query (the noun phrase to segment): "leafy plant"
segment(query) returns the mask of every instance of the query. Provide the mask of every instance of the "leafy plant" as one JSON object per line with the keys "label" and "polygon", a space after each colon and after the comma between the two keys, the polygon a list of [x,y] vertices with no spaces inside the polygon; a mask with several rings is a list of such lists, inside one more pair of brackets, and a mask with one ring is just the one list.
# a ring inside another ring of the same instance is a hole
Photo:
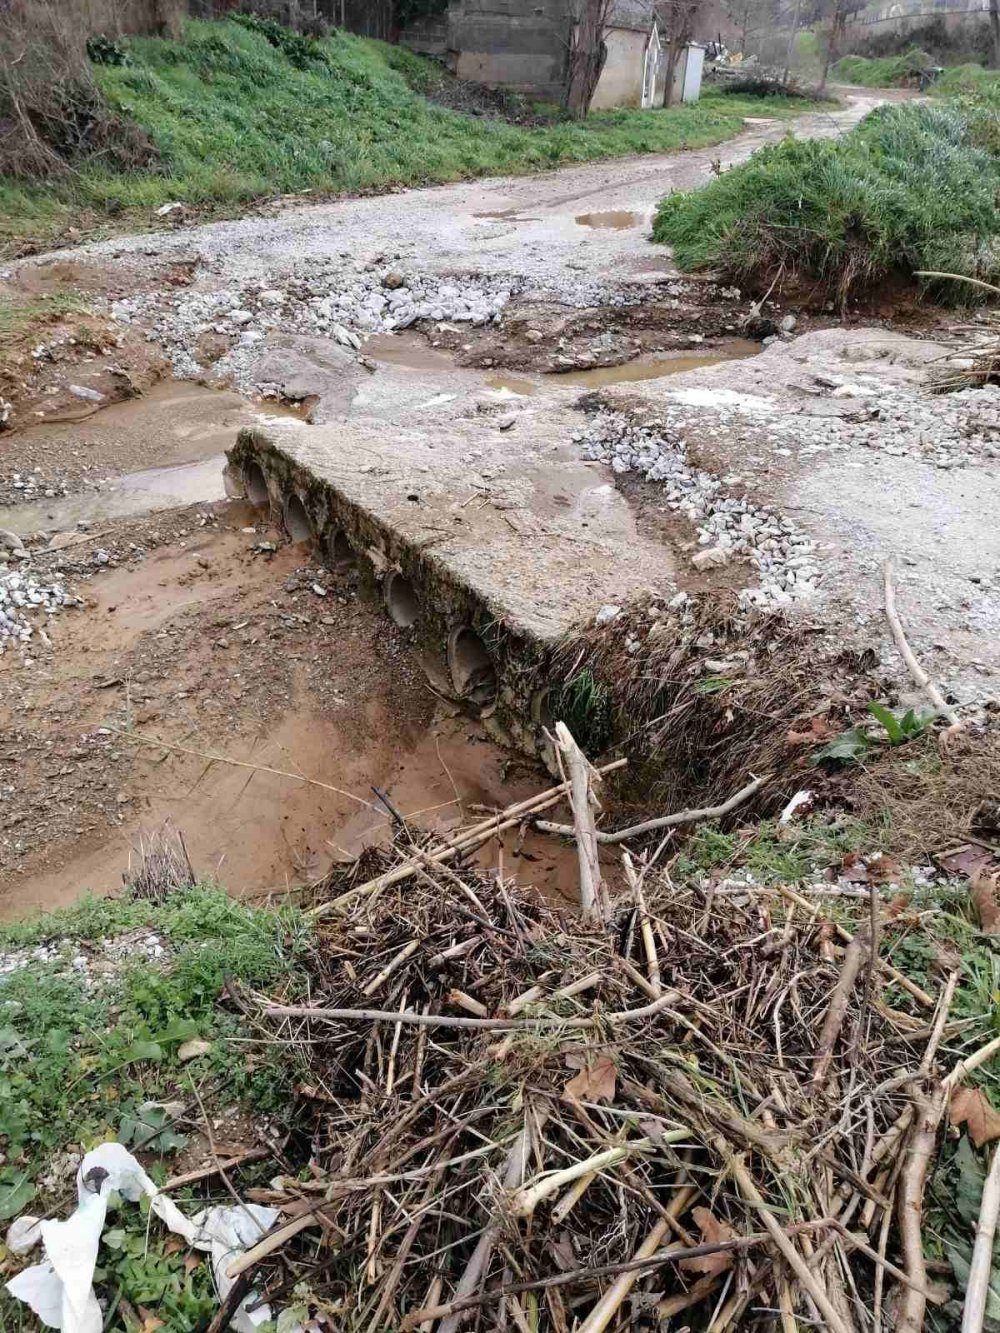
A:
{"label": "leafy plant", "polygon": [[145,1102],[138,1106],[131,1102],[124,1109],[118,1128],[118,1141],[135,1149],[165,1154],[176,1151],[187,1145],[188,1137],[175,1129],[176,1118],[168,1106],[157,1102]]}
{"label": "leafy plant", "polygon": [[871,738],[862,726],[854,726],[836,736],[813,756],[812,761],[815,765],[825,760],[847,763],[864,761],[871,748]]}
{"label": "leafy plant", "polygon": [[919,714],[912,708],[906,711],[901,718],[885,707],[876,703],[868,703],[868,711],[884,727],[891,747],[904,744],[923,735],[933,721],[936,715],[932,712]]}
{"label": "leafy plant", "polygon": [[[829,761],[844,763],[859,763],[864,761],[872,750],[881,743],[881,737],[867,730],[862,725],[855,725],[836,736],[812,757],[813,764]],[[883,726],[888,746],[897,747],[919,738],[928,730],[937,714],[931,713],[918,713],[912,709],[907,710],[902,716],[898,716],[889,709],[877,703],[869,703],[866,710]]]}
{"label": "leafy plant", "polygon": [[131,57],[129,53],[121,43],[105,35],[97,35],[88,39],[86,45],[87,55],[91,62],[95,64],[121,67],[131,64]]}

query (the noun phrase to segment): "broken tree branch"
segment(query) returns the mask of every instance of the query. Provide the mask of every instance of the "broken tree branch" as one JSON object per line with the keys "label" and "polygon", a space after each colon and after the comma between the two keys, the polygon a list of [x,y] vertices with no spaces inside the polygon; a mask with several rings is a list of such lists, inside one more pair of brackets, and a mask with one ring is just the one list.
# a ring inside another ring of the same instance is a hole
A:
{"label": "broken tree branch", "polygon": [[[596,831],[597,841],[602,844],[612,844],[664,828],[722,818],[746,802],[770,780],[770,776],[764,776],[753,780],[719,806],[687,810],[651,820],[616,832]],[[537,820],[535,825],[539,830],[564,836],[572,836],[576,830],[570,826]]]}
{"label": "broken tree branch", "polygon": [[907,640],[895,603],[894,568],[892,559],[887,559],[883,565],[885,608],[885,614],[896,646],[913,680],[925,693],[934,706],[938,715],[942,716],[948,721],[950,734],[961,728],[962,724],[955,710],[947,701],[938,686],[934,684],[915,656]]}
{"label": "broken tree branch", "polygon": [[926,1271],[922,1235],[924,1189],[931,1157],[935,1146],[937,1130],[947,1102],[947,1091],[943,1086],[930,1095],[921,1092],[916,1095],[916,1111],[899,1183],[898,1222],[905,1270],[909,1280],[900,1300],[894,1333],[922,1333],[926,1307]]}
{"label": "broken tree branch", "polygon": [[569,798],[574,820],[573,834],[576,840],[578,856],[581,912],[584,920],[596,920],[606,916],[603,885],[598,856],[596,827],[591,794],[591,767],[564,722],[558,721],[555,727],[555,740],[569,780]]}
{"label": "broken tree branch", "polygon": [[421,1012],[269,1005],[263,1008],[262,1016],[268,1018],[309,1018],[332,1022],[355,1022],[360,1021],[402,1023],[420,1026],[505,1031],[536,1027],[546,1021],[561,1028],[588,1029],[607,1023],[637,1022],[653,1016],[681,999],[679,991],[670,990],[648,1005],[637,1009],[612,1012],[589,1018],[569,1018],[558,1015],[548,1017],[536,1015],[522,1020],[454,1017]]}
{"label": "broken tree branch", "polygon": [[963,1310],[961,1333],[982,1333],[985,1317],[992,1266],[993,1244],[1000,1212],[1000,1148],[995,1148],[990,1169],[984,1186]]}
{"label": "broken tree branch", "polygon": [[813,1087],[821,1088],[826,1081],[838,1037],[847,1013],[848,1005],[860,971],[867,955],[870,938],[870,925],[862,928],[847,946],[839,978],[833,991],[817,1044],[813,1077]]}

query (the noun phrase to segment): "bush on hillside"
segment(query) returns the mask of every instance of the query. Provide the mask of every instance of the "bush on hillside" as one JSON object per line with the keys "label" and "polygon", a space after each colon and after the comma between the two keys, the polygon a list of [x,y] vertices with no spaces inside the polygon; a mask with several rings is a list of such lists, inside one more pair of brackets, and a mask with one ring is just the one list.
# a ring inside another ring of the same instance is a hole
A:
{"label": "bush on hillside", "polygon": [[43,0],[8,0],[0,7],[0,173],[21,179],[66,174],[72,167],[97,156],[110,167],[124,171],[150,167],[156,160],[148,137],[108,106],[94,79],[87,51],[87,33],[73,7]]}
{"label": "bush on hillside", "polygon": [[305,71],[315,64],[329,65],[326,53],[315,37],[303,35],[281,24],[275,20],[252,13],[233,12],[229,17],[232,21],[264,37],[272,47],[282,52],[295,68]]}
{"label": "bush on hillside", "polygon": [[1000,280],[1000,215],[995,204],[1000,184],[1000,100],[996,107],[985,102],[883,106],[840,140],[788,141],[764,148],[699,191],[667,196],[654,223],[654,238],[672,244],[677,262],[684,269],[716,268],[745,285],[759,289],[811,281],[842,302],[875,286],[891,275],[925,269],[949,271],[993,282]]}
{"label": "bush on hillside", "polygon": [[918,82],[921,75],[933,65],[932,57],[926,52],[916,47],[911,47],[904,52],[890,56],[871,58],[855,55],[844,56],[832,66],[831,73],[837,81],[864,87],[883,88],[911,86]]}

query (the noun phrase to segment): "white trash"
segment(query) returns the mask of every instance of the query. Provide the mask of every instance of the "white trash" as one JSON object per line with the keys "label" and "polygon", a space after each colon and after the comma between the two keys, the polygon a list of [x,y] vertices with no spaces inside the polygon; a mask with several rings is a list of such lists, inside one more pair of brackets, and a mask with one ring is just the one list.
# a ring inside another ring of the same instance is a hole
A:
{"label": "white trash", "polygon": [[[225,1272],[231,1261],[260,1240],[278,1218],[278,1210],[251,1204],[207,1209],[188,1219],[171,1199],[161,1193],[136,1159],[120,1143],[106,1143],[85,1156],[77,1172],[78,1207],[66,1221],[41,1221],[27,1217],[15,1220],[10,1231],[24,1252],[40,1239],[44,1245],[45,1260],[23,1271],[6,1284],[7,1292],[30,1307],[45,1326],[69,1333],[101,1333],[104,1318],[92,1285],[110,1195],[115,1191],[126,1201],[137,1202],[143,1194],[149,1197],[151,1210],[174,1232],[195,1248],[209,1252],[219,1300],[224,1301],[233,1284]],[[253,1291],[244,1300],[230,1324],[239,1333],[249,1333],[273,1317],[266,1305],[250,1314],[244,1308],[258,1299]]]}

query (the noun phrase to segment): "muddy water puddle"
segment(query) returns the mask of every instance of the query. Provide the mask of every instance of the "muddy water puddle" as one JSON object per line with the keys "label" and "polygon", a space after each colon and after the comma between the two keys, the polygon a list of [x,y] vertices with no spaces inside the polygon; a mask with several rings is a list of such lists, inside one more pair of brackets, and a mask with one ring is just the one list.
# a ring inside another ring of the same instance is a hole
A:
{"label": "muddy water puddle", "polygon": [[6,507],[0,510],[0,526],[18,533],[71,528],[80,522],[97,523],[222,498],[223,452],[234,444],[239,430],[267,416],[299,415],[278,406],[257,407],[232,392],[181,381],[163,381],[142,396],[114,404],[80,422],[51,421],[30,426],[16,438],[13,447],[43,463],[42,470],[49,475],[63,475],[84,488],[77,493]]}
{"label": "muddy water puddle", "polygon": [[652,356],[644,356],[622,364],[550,373],[543,378],[533,380],[520,376],[504,374],[491,376],[486,382],[490,389],[519,396],[530,396],[543,392],[547,386],[560,387],[600,388],[623,383],[648,381],[708,367],[728,361],[757,355],[761,351],[759,343],[743,339],[734,339],[718,347],[698,353],[670,352]]}
{"label": "muddy water puddle", "polygon": [[[150,550],[144,559],[109,569],[80,584],[87,603],[52,626],[53,649],[25,674],[9,658],[0,662],[0,736],[17,748],[16,780],[0,824],[0,919],[67,904],[86,892],[115,893],[141,837],[168,820],[182,832],[198,875],[214,878],[236,895],[266,895],[310,883],[334,865],[391,836],[391,821],[373,786],[419,826],[442,834],[549,786],[547,774],[503,751],[432,692],[404,637],[359,594],[353,573],[323,574],[327,595],[318,597],[303,548],[283,545],[269,558],[254,550],[259,534],[246,533],[248,506],[233,501],[216,506],[217,521],[197,530],[161,514],[129,524],[129,534]],[[514,832],[500,851],[495,844],[482,852],[483,865],[497,865],[551,897],[575,891],[576,865],[572,848],[537,833],[520,842]],[[160,545],[143,540],[144,527],[162,532],[173,521],[179,530]]]}
{"label": "muddy water puddle", "polygon": [[585,213],[574,217],[574,221],[579,226],[592,229],[607,230],[627,230],[644,224],[650,217],[649,212],[641,211],[612,210]]}
{"label": "muddy water puddle", "polygon": [[201,461],[170,467],[152,469],[111,479],[96,490],[77,495],[0,509],[0,527],[22,534],[43,530],[63,531],[85,522],[93,527],[113,520],[196,503],[207,503],[225,498],[222,475],[226,457],[220,454]]}

